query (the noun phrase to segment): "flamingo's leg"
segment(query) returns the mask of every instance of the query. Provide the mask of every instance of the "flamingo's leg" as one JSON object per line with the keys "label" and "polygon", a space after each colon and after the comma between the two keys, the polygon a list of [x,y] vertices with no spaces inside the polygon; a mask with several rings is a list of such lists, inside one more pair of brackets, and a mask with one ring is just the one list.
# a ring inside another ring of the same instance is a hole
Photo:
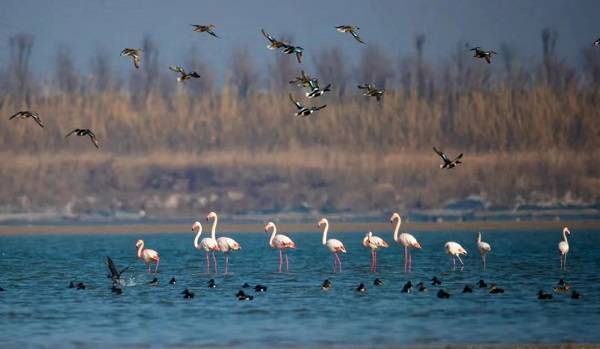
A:
{"label": "flamingo's leg", "polygon": [[566,272],[566,263],[567,255],[565,252],[563,259],[563,268]]}
{"label": "flamingo's leg", "polygon": [[463,267],[464,265],[464,264],[461,258],[460,259],[460,255],[457,255],[457,257],[460,262]]}
{"label": "flamingo's leg", "polygon": [[215,274],[218,273],[217,262],[214,252],[212,252],[212,257],[214,265],[214,270]]}
{"label": "flamingo's leg", "polygon": [[377,252],[375,249],[373,253],[374,255],[374,264],[373,271],[376,272],[377,272]]}
{"label": "flamingo's leg", "polygon": [[285,252],[285,256],[286,268],[286,272],[289,272],[289,266],[287,252]]}
{"label": "flamingo's leg", "polygon": [[455,256],[453,254],[452,258],[453,264],[453,270],[455,270],[456,266]]}
{"label": "flamingo's leg", "polygon": [[150,265],[149,261],[147,264],[146,262],[147,272],[150,273],[151,273]]}
{"label": "flamingo's leg", "polygon": [[225,269],[224,274],[227,274],[228,272],[228,265],[229,253],[225,253]]}
{"label": "flamingo's leg", "polygon": [[160,260],[161,259],[157,259],[156,262],[155,269],[154,273],[156,274],[159,266]]}
{"label": "flamingo's leg", "polygon": [[337,253],[334,253],[335,259],[336,257],[338,264],[340,273],[342,270],[342,265],[341,260],[338,255]]}
{"label": "flamingo's leg", "polygon": [[279,249],[279,263],[278,272],[280,272],[281,274],[282,266],[282,249]]}
{"label": "flamingo's leg", "polygon": [[206,252],[206,273],[209,274],[210,272],[210,265],[209,256],[209,252]]}
{"label": "flamingo's leg", "polygon": [[408,269],[408,248],[406,245],[404,248],[404,267],[405,273]]}
{"label": "flamingo's leg", "polygon": [[564,255],[560,254],[560,269],[563,270],[563,256]]}

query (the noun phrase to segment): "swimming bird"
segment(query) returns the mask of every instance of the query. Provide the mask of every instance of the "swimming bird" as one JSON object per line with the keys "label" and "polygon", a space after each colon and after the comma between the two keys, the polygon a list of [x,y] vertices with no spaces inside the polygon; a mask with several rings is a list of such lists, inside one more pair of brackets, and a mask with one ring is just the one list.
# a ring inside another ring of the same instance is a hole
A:
{"label": "swimming bird", "polygon": [[327,239],[327,235],[329,228],[329,223],[326,218],[322,218],[318,223],[318,227],[324,226],[322,238],[322,243],[333,255],[333,272],[335,273],[337,264],[339,267],[339,273],[342,269],[342,263],[337,253],[347,253],[346,249],[341,241],[336,239]]}
{"label": "swimming bird", "polygon": [[263,285],[262,285],[259,284],[254,287],[255,292],[265,292],[267,291],[267,287]]}
{"label": "swimming bird", "polygon": [[380,101],[385,91],[377,89],[370,83],[366,83],[362,85],[358,85],[358,88],[366,91],[362,94],[365,96],[375,97],[377,101]]}
{"label": "swimming bird", "polygon": [[416,286],[417,286],[417,290],[420,292],[426,292],[427,290],[427,289],[423,282],[419,282]]}
{"label": "swimming bird", "polygon": [[432,285],[437,286],[435,285],[440,285],[442,284],[441,280],[440,280],[435,276],[430,280],[432,281]]}
{"label": "swimming bird", "polygon": [[363,246],[371,249],[371,266],[370,268],[371,272],[376,272],[377,268],[377,250],[381,248],[387,248],[389,247],[388,243],[378,236],[374,236],[372,232],[369,231],[365,236],[362,242]]}
{"label": "swimming bird", "polygon": [[121,52],[120,56],[124,56],[131,57],[133,61],[134,65],[136,69],[140,67],[141,59],[141,55],[142,49],[126,48],[121,51]]}
{"label": "swimming bird", "polygon": [[310,86],[311,90],[305,94],[310,99],[319,97],[326,93],[331,91],[331,89],[332,83],[328,84],[325,88],[321,89],[320,88],[317,81],[310,81]]}
{"label": "swimming bird", "polygon": [[111,292],[115,294],[120,295],[123,293],[123,289],[120,286],[116,285],[112,285],[111,290]]}
{"label": "swimming bird", "polygon": [[122,280],[121,279],[121,275],[131,266],[128,266],[120,270],[118,270],[118,269],[110,257],[107,256],[105,262],[109,270],[110,274],[111,275],[107,275],[112,279],[114,285],[115,284],[121,284]]}
{"label": "swimming bird", "polygon": [[180,75],[177,79],[178,82],[184,82],[192,78],[199,78],[201,77],[197,72],[193,71],[189,73],[185,73],[187,72],[180,66],[169,66],[169,69],[174,72],[179,73]]}
{"label": "swimming bird", "polygon": [[218,245],[213,233],[211,237],[204,238],[199,242],[200,237],[202,233],[202,227],[200,222],[196,221],[192,227],[192,231],[196,233],[194,241],[194,247],[199,250],[202,249],[205,251],[206,259],[206,273],[209,274],[210,272],[210,260],[209,255],[212,254],[212,258],[214,265],[214,270],[217,274],[217,262],[213,251],[219,251]]}
{"label": "swimming bird", "polygon": [[254,296],[248,295],[242,290],[240,290],[236,295],[237,299],[241,301],[253,300]]}
{"label": "swimming bird", "polygon": [[311,86],[311,82],[314,83],[318,83],[318,79],[311,79],[309,75],[304,72],[304,70],[301,70],[301,75],[293,80],[289,81],[290,84],[295,84],[300,87],[309,87]]}
{"label": "swimming bird", "polygon": [[445,249],[446,253],[452,256],[453,264],[454,269],[456,267],[455,258],[458,258],[462,266],[461,269],[464,268],[464,264],[461,258],[460,259],[460,255],[467,255],[467,251],[459,244],[456,242],[450,241],[445,244]]}
{"label": "swimming bird", "polygon": [[176,284],[176,280],[175,277],[172,277],[170,281],[169,280],[169,284],[174,285]]}
{"label": "swimming bird", "polygon": [[359,42],[363,44],[366,44],[361,39],[357,33],[360,28],[358,26],[344,25],[340,25],[342,26],[337,26],[335,27],[337,31],[344,33],[349,33]]}
{"label": "swimming bird", "polygon": [[9,121],[15,118],[24,119],[31,118],[42,128],[44,128],[44,125],[41,120],[38,114],[35,112],[24,110],[25,111],[20,111],[9,117]]}
{"label": "swimming bird", "polygon": [[323,290],[328,290],[332,288],[332,284],[330,280],[329,279],[325,279],[321,286],[322,291]]}
{"label": "swimming bird", "polygon": [[251,287],[247,282],[245,283],[240,287],[245,288],[250,288]]}
{"label": "swimming bird", "polygon": [[68,286],[68,288],[75,288],[75,285],[73,281],[71,281]]}
{"label": "swimming bird", "polygon": [[144,249],[144,241],[140,239],[136,243],[136,248],[138,248],[137,253],[137,257],[142,260],[143,260],[146,265],[148,269],[148,273],[150,273],[150,263],[153,262],[155,263],[155,269],[154,273],[156,274],[159,266],[160,259],[159,255],[155,250],[149,249]]}
{"label": "swimming bird", "polygon": [[1,292],[5,291],[4,288],[0,287],[0,292]]}
{"label": "swimming bird", "polygon": [[568,292],[571,288],[570,284],[567,283],[561,278],[557,284],[557,286],[553,288],[554,291],[558,293],[564,293]]}
{"label": "swimming bird", "polygon": [[208,288],[216,288],[217,286],[214,279],[210,279],[207,284],[208,286]]}
{"label": "swimming bird", "polygon": [[283,48],[288,45],[285,42],[277,40],[263,29],[261,29],[262,34],[266,37],[270,44],[266,47],[272,50]]}
{"label": "swimming bird", "polygon": [[205,32],[217,38],[220,38],[215,34],[214,30],[216,27],[216,26],[212,24],[207,25],[189,24],[194,27],[193,31],[196,32]]}
{"label": "swimming bird", "polygon": [[454,160],[450,160],[446,154],[439,150],[435,147],[433,147],[433,149],[442,159],[444,164],[440,164],[440,168],[443,169],[451,169],[462,163],[460,160],[463,156],[463,153],[460,153]]}
{"label": "swimming bird", "polygon": [[295,54],[297,59],[298,63],[301,63],[301,60],[304,49],[301,47],[300,46],[284,45],[282,52],[286,54]]}
{"label": "swimming bird", "polygon": [[184,295],[183,298],[186,299],[191,299],[195,297],[194,293],[190,291],[186,288],[182,293]]}
{"label": "swimming bird", "polygon": [[477,246],[479,250],[482,259],[483,267],[484,271],[486,268],[486,254],[490,252],[491,248],[490,244],[481,240],[481,232],[478,232],[477,242]]}
{"label": "swimming bird", "polygon": [[295,114],[295,116],[300,117],[300,116],[304,117],[309,116],[313,113],[326,107],[326,105],[324,105],[317,107],[312,106],[310,107],[306,107],[304,106],[299,102],[295,100],[294,99],[290,93],[289,97],[291,101],[295,104],[298,110]]}
{"label": "swimming bird", "polygon": [[267,234],[272,229],[271,235],[269,239],[269,245],[271,248],[275,248],[279,250],[279,262],[278,271],[281,272],[282,267],[283,255],[285,255],[286,268],[286,272],[289,272],[289,267],[288,258],[286,250],[289,249],[295,249],[296,247],[295,243],[288,236],[281,234],[277,234],[277,229],[275,223],[271,222],[268,222],[264,229]]}
{"label": "swimming bird", "polygon": [[365,283],[361,283],[357,286],[356,291],[360,293],[364,293],[367,292],[367,289],[365,285],[363,284]]}
{"label": "swimming bird", "polygon": [[410,293],[412,290],[412,282],[409,280],[403,287],[401,291],[403,293]]}
{"label": "swimming bird", "polygon": [[[238,242],[231,238],[225,237],[219,237],[216,241],[219,249],[224,255],[225,263],[225,267],[224,274],[228,274],[228,266],[229,256],[232,251],[236,251],[241,250],[241,246]],[[218,220],[218,215],[214,212],[210,212],[207,216],[207,221],[213,218],[213,222],[211,230],[211,235],[214,239],[216,232],[216,228]]]}
{"label": "swimming bird", "polygon": [[572,299],[581,299],[582,297],[582,295],[578,292],[575,290],[573,290],[571,296]]}
{"label": "swimming bird", "polygon": [[463,289],[462,293],[472,293],[473,291],[473,290],[469,285],[465,285]]}
{"label": "swimming bird", "polygon": [[488,64],[490,64],[491,60],[492,54],[497,54],[497,52],[491,50],[485,51],[487,50],[482,50],[480,46],[472,48],[471,47],[470,51],[474,51],[474,58],[485,59]]}
{"label": "swimming bird", "polygon": [[381,279],[377,278],[375,278],[373,284],[376,286],[380,286],[384,285],[384,283]]}
{"label": "swimming bird", "polygon": [[593,45],[597,47],[600,47],[600,38],[598,39],[595,41],[594,41]]}
{"label": "swimming bird", "polygon": [[450,294],[446,291],[442,289],[440,289],[437,294],[438,299],[439,298],[443,298],[446,299],[450,298]]}
{"label": "swimming bird", "polygon": [[480,279],[477,284],[479,287],[480,288],[487,288],[488,286],[486,282],[482,279]]}
{"label": "swimming bird", "polygon": [[147,283],[148,285],[153,286],[159,285],[159,281],[158,278],[154,277],[152,281],[151,279],[151,281]]}
{"label": "swimming bird", "polygon": [[65,135],[65,139],[73,134],[74,134],[78,136],[88,136],[93,144],[96,148],[99,148],[99,143],[97,139],[95,134],[89,129],[81,129],[77,128]]}
{"label": "swimming bird", "polygon": [[542,290],[539,290],[538,293],[538,299],[543,300],[552,299],[552,294],[546,293]]}
{"label": "swimming bird", "polygon": [[495,294],[504,293],[504,289],[498,287],[494,284],[493,283],[490,287],[490,289],[489,293],[491,294]]}
{"label": "swimming bird", "polygon": [[412,267],[412,258],[411,254],[410,249],[421,249],[421,246],[414,236],[408,233],[399,234],[400,227],[402,223],[401,216],[397,213],[393,213],[390,219],[390,224],[396,222],[394,231],[393,238],[396,243],[401,244],[404,248],[404,268],[405,272],[410,270]]}
{"label": "swimming bird", "polygon": [[566,258],[569,251],[569,246],[567,238],[567,235],[570,235],[571,233],[568,227],[564,227],[563,230],[563,240],[559,242],[558,247],[559,252],[560,254],[561,270],[566,270]]}
{"label": "swimming bird", "polygon": [[80,283],[77,283],[75,288],[78,290],[84,290],[86,289],[86,285],[82,282],[78,282]]}

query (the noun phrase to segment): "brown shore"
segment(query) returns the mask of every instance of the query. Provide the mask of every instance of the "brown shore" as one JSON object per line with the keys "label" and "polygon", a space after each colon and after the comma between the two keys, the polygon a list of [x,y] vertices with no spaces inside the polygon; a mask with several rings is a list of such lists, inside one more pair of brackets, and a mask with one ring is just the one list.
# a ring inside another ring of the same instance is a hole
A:
{"label": "brown shore", "polygon": [[[54,234],[117,234],[138,233],[142,234],[159,233],[185,233],[191,231],[191,224],[181,223],[158,224],[146,223],[134,223],[132,224],[95,224],[43,225],[0,225],[0,236],[11,235]],[[443,231],[468,231],[517,230],[526,232],[559,230],[566,225],[572,230],[581,229],[600,229],[600,220],[587,220],[585,221],[480,221],[458,222],[408,222],[402,225],[402,231],[438,232]],[[392,229],[389,223],[332,222],[330,227],[337,232],[351,232],[388,231]],[[263,232],[264,223],[244,223],[242,224],[220,224],[219,230],[240,233],[252,233]],[[278,223],[278,230],[282,232],[320,232],[316,224],[302,223]]]}

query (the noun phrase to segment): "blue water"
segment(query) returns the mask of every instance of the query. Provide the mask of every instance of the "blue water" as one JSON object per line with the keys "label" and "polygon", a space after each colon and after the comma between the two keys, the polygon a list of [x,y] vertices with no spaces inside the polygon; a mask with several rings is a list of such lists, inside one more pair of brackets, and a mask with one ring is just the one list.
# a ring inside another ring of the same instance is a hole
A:
{"label": "blue water", "polygon": [[[290,273],[276,273],[278,252],[268,247],[266,234],[226,234],[242,244],[243,250],[231,256],[230,275],[207,276],[204,272],[204,255],[192,247],[193,234],[6,236],[0,237],[0,286],[6,290],[0,293],[0,341],[3,347],[26,346],[83,346],[100,347],[123,346],[232,346],[236,347],[367,346],[436,345],[476,343],[503,344],[519,343],[600,342],[600,231],[573,231],[567,272],[560,272],[557,246],[561,232],[488,232],[483,238],[492,245],[487,272],[481,271],[473,232],[415,233],[424,249],[413,253],[413,273],[404,274],[401,250],[396,244],[379,253],[379,272],[375,275],[369,273],[370,252],[360,245],[362,234],[336,234],[334,225],[330,236],[343,240],[349,252],[343,256],[343,273],[331,274],[331,256],[320,243],[320,234],[289,233],[299,247],[290,253]],[[135,242],[139,237],[162,255],[157,288],[145,285],[153,276],[146,274],[143,263],[135,259]],[[108,254],[121,267],[132,264],[133,270],[127,274],[130,285],[121,296],[112,294],[103,259]],[[437,288],[428,284],[429,292],[407,294],[399,293],[404,283],[428,280],[435,275],[442,279],[444,288],[452,294],[451,299],[437,299]],[[559,278],[564,278],[585,296],[580,300],[572,300],[567,295],[555,294],[552,301],[538,301],[535,294],[540,288],[550,292]],[[448,240],[457,240],[470,252],[463,271],[452,271],[450,258],[444,254],[443,245]],[[256,295],[252,302],[240,302],[233,296],[244,282],[268,285],[268,292]],[[473,294],[460,294],[465,283],[473,284],[481,278],[505,288],[506,293],[493,296],[477,288]],[[84,282],[89,288],[80,291],[66,288],[71,280]],[[184,300],[180,293],[186,287],[197,294],[193,300]],[[325,278],[333,280],[333,288],[326,293],[319,288]],[[367,283],[367,294],[357,294],[354,289],[361,282]],[[377,288],[371,284],[375,277],[383,278],[385,285]],[[215,278],[219,288],[206,288],[208,278]],[[167,284],[172,275],[179,281],[175,287]],[[391,242],[390,232],[377,234]]]}

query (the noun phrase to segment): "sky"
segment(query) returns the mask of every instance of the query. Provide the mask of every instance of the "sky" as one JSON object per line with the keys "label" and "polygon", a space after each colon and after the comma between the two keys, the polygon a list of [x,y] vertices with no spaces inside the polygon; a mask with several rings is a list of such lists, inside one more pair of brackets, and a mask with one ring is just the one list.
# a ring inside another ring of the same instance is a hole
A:
{"label": "sky", "polygon": [[[114,53],[113,65],[118,69],[129,69],[131,62],[118,56],[124,47],[139,47],[146,33],[156,41],[160,49],[160,59],[165,65],[182,64],[181,56],[187,53],[192,45],[196,45],[201,58],[207,61],[218,75],[224,73],[233,47],[246,47],[250,50],[255,63],[260,66],[267,65],[275,53],[266,49],[266,41],[259,31],[264,28],[276,37],[283,34],[292,35],[295,43],[305,48],[306,64],[311,65],[311,53],[332,45],[341,47],[346,57],[353,62],[357,61],[363,47],[349,36],[336,32],[334,26],[344,24],[355,24],[361,27],[360,35],[366,42],[384,47],[392,55],[404,55],[414,51],[414,36],[421,33],[426,35],[425,54],[435,59],[447,56],[459,40],[496,50],[503,41],[517,49],[518,58],[526,61],[539,60],[541,55],[540,30],[548,26],[559,32],[557,50],[571,65],[579,62],[581,48],[600,37],[600,22],[597,18],[600,8],[600,1],[590,0],[565,1],[559,0],[532,1],[520,0],[487,1],[457,0],[374,1],[370,0],[313,0],[291,1],[277,0],[240,1],[214,0],[207,1],[191,0],[120,0],[116,1],[100,0],[0,0],[0,65],[8,61],[8,38],[17,33],[25,32],[35,35],[32,63],[35,73],[45,76],[53,69],[57,46],[68,46],[74,54],[78,69],[84,72],[98,46]],[[220,39],[192,32],[191,23],[215,23]]]}

